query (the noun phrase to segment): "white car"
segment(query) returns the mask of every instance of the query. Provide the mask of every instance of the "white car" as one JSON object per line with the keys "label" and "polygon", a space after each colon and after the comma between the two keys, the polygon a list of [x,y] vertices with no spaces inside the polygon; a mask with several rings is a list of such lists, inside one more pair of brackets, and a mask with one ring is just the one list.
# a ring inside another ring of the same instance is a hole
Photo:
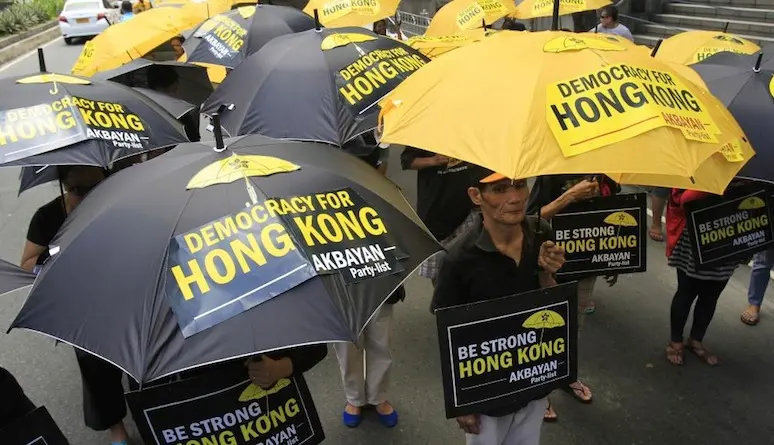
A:
{"label": "white car", "polygon": [[59,26],[64,40],[67,44],[71,44],[74,38],[83,37],[91,37],[99,34],[110,26],[109,17],[109,12],[115,9],[108,0],[67,0],[59,17]]}

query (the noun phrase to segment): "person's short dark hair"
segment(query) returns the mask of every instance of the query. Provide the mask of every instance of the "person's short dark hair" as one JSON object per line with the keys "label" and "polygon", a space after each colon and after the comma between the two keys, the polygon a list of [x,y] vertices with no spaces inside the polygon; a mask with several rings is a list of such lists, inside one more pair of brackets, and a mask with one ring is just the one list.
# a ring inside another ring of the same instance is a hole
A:
{"label": "person's short dark hair", "polygon": [[618,8],[614,5],[607,5],[602,8],[601,9],[601,13],[603,13],[610,17],[613,21],[618,21],[619,14],[618,13]]}
{"label": "person's short dark hair", "polygon": [[133,12],[133,7],[130,1],[128,0],[123,0],[121,3],[121,7],[120,9],[122,13],[129,13]]}
{"label": "person's short dark hair", "polygon": [[153,90],[163,90],[169,87],[179,80],[178,74],[173,67],[161,65],[151,65],[148,70],[148,87]]}
{"label": "person's short dark hair", "polygon": [[70,172],[74,169],[75,165],[56,165],[57,173],[58,177],[62,184],[67,185],[69,184],[69,178]]}
{"label": "person's short dark hair", "polygon": [[573,33],[574,31],[567,28],[561,28],[560,31]]}
{"label": "person's short dark hair", "polygon": [[522,23],[514,19],[509,17],[510,18],[505,18],[501,27],[502,30],[525,31],[526,31],[526,26]]}

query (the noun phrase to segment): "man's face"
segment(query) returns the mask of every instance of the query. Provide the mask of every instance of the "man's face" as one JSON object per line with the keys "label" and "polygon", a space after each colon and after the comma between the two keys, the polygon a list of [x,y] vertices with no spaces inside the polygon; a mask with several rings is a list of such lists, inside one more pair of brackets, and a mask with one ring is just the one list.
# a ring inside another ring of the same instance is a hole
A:
{"label": "man's face", "polygon": [[68,192],[81,199],[90,191],[105,179],[104,171],[100,168],[87,166],[79,166],[72,169],[67,176],[66,184]]}
{"label": "man's face", "polygon": [[182,43],[178,40],[174,38],[171,42],[171,45],[177,57],[178,58],[182,57],[184,53],[183,47]]}
{"label": "man's face", "polygon": [[383,22],[377,22],[374,26],[374,32],[377,34],[382,35],[386,35],[387,33],[387,28],[385,23]]}
{"label": "man's face", "polygon": [[469,190],[469,195],[474,203],[480,206],[484,217],[502,224],[511,225],[521,224],[524,219],[526,205],[529,195],[529,188],[526,180],[521,180],[513,181],[506,179],[490,184],[482,184],[481,188],[471,187]]}

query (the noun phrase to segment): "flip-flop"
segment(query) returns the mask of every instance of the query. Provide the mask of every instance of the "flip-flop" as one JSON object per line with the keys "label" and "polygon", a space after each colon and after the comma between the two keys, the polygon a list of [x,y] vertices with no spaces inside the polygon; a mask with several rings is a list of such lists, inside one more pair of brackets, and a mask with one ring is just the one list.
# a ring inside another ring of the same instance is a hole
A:
{"label": "flip-flop", "polygon": [[759,320],[759,314],[755,314],[746,310],[744,311],[743,311],[740,318],[743,323],[750,326],[754,326],[758,324]]}
{"label": "flip-flop", "polygon": [[[577,383],[581,385],[585,390],[578,388],[579,389],[573,388],[569,385],[563,387],[562,389],[566,392],[572,396],[581,403],[586,404],[591,404],[593,401],[593,396],[591,391],[589,387],[579,381],[577,381],[572,383]],[[588,393],[589,397],[590,398],[586,399],[577,392]]]}
{"label": "flip-flop", "polygon": [[[684,344],[684,347],[693,353],[708,366],[715,367],[719,365],[719,361],[718,357],[706,350],[703,346],[703,344],[699,344],[698,346],[692,344],[691,339]],[[715,359],[714,363],[709,361],[713,358]]]}
{"label": "flip-flop", "polygon": [[[673,346],[671,342],[667,347],[666,351],[666,355],[668,362],[674,366],[683,366],[684,362],[684,346],[679,348]],[[680,358],[679,364],[671,359]]]}
{"label": "flip-flop", "polygon": [[653,240],[657,242],[663,242],[664,240],[664,236],[662,231],[660,230],[657,231],[652,228],[650,229],[649,230],[649,237]]}

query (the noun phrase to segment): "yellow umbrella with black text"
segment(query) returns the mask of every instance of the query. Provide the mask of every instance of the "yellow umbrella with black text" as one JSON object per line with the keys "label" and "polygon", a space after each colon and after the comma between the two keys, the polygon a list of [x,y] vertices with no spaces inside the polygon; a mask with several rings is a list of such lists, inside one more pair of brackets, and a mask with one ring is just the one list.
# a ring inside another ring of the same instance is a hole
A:
{"label": "yellow umbrella with black text", "polygon": [[545,17],[551,17],[555,9],[555,3],[559,3],[558,15],[560,16],[572,14],[585,11],[592,11],[600,9],[604,6],[612,4],[611,0],[524,0],[516,6],[516,10],[510,15],[515,18],[524,20]]}
{"label": "yellow umbrella with black text", "polygon": [[506,0],[452,0],[444,5],[433,17],[424,35],[431,37],[439,37],[453,35],[464,31],[468,31],[490,25],[515,11],[513,2]]}
{"label": "yellow umbrella with black text", "polygon": [[[334,342],[354,342],[377,309],[425,259],[442,249],[418,218],[398,187],[370,166],[338,149],[320,144],[280,141],[256,135],[223,140],[215,121],[215,144],[186,144],[153,159],[111,175],[84,200],[52,242],[52,256],[43,267],[10,329],[28,329],[64,341],[111,362],[139,382],[147,382],[191,368],[293,346]],[[99,244],[121,253],[106,259],[92,252]],[[262,395],[257,391],[241,395],[246,399]],[[0,283],[5,279],[0,267]]]}
{"label": "yellow umbrella with black text", "polygon": [[310,0],[302,10],[308,15],[316,18],[322,26],[333,28],[368,25],[396,14],[400,0]]}
{"label": "yellow umbrella with black text", "polygon": [[405,43],[431,59],[463,46],[478,42],[499,31],[490,29],[479,28],[461,32],[453,35],[436,37],[421,35],[411,37]]}
{"label": "yellow umbrella with black text", "polygon": [[[714,97],[647,53],[630,45],[621,45],[585,35],[560,32],[510,33],[497,33],[473,46],[464,47],[435,60],[401,84],[382,103],[383,142],[413,146],[487,167],[511,178],[523,178],[549,174],[584,174],[603,173],[620,183],[688,188],[720,193],[754,153],[735,120]],[[504,108],[492,108],[489,103],[494,99],[510,104]]]}
{"label": "yellow umbrella with black text", "polygon": [[670,62],[688,65],[700,62],[715,54],[722,52],[730,52],[745,55],[752,55],[759,51],[760,47],[755,43],[742,37],[724,32],[700,30],[691,30],[676,34],[663,41],[656,57]]}
{"label": "yellow umbrella with black text", "polygon": [[224,127],[230,135],[260,134],[278,138],[322,142],[342,147],[360,135],[375,129],[378,111],[378,101],[428,62],[428,58],[400,41],[376,34],[363,28],[344,28],[311,30],[280,37],[273,40],[234,69],[203,105],[202,112],[206,114],[221,112]]}

